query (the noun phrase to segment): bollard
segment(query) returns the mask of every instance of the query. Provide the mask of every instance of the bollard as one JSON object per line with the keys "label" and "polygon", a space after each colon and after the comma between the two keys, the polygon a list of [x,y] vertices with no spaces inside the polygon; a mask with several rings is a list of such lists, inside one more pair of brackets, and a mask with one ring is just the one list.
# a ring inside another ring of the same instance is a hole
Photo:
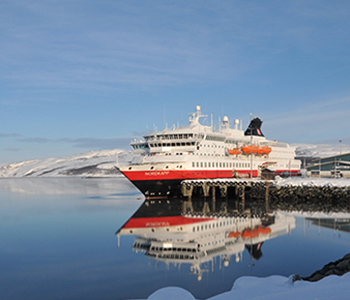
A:
{"label": "bollard", "polygon": [[189,202],[192,199],[193,187],[192,185],[188,185],[182,184],[181,189],[182,194],[184,197],[188,197]]}

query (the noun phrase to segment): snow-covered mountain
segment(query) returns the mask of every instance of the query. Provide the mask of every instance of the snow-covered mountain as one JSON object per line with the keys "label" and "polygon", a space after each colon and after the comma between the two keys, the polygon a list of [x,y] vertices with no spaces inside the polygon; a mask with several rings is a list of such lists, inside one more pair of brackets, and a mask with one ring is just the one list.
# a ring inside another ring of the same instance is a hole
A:
{"label": "snow-covered mountain", "polygon": [[96,177],[117,176],[122,174],[115,168],[118,160],[118,164],[126,164],[134,159],[133,154],[124,150],[115,149],[109,150],[93,151],[76,155],[60,158],[52,158],[32,160],[12,163],[0,167],[0,177],[49,177],[72,176],[91,176]]}
{"label": "snow-covered mountain", "polygon": [[[11,163],[0,166],[0,177],[53,177],[68,176],[91,177],[100,177],[121,176],[120,172],[115,168],[116,164],[124,165],[139,159],[141,157],[132,153],[133,152],[118,149],[94,151],[61,158],[51,158],[26,161]],[[316,158],[335,155],[342,153],[350,153],[350,146],[346,145],[339,146],[327,145],[297,144],[293,144],[296,148],[296,156],[301,159],[306,158],[309,160]]]}
{"label": "snow-covered mountain", "polygon": [[296,157],[300,157],[321,158],[335,155],[339,155],[341,153],[349,153],[350,151],[350,146],[348,145],[326,145],[306,144],[292,144],[290,145],[296,147]]}

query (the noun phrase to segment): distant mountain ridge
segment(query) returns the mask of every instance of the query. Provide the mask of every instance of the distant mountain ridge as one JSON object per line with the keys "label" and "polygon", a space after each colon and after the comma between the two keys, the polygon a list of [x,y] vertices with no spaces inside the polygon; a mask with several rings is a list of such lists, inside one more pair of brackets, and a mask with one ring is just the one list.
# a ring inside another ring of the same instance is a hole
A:
{"label": "distant mountain ridge", "polygon": [[[60,158],[55,158],[39,159],[5,164],[0,167],[0,178],[17,177],[55,177],[68,176],[91,177],[102,177],[123,176],[115,167],[117,163],[124,165],[139,159],[139,157],[135,156],[132,152],[119,149],[112,149],[110,150],[92,151],[76,155]],[[306,158],[309,160],[327,156],[338,155],[340,152],[345,153],[350,153],[350,146],[346,145],[337,146],[329,145],[295,144],[291,144],[296,148],[296,154],[297,158],[302,159]]]}
{"label": "distant mountain ridge", "polygon": [[118,160],[124,164],[129,162],[133,159],[133,155],[128,151],[117,149],[110,150],[92,151],[76,155],[60,158],[54,158],[40,159],[11,163],[0,167],[0,177],[49,177],[72,176],[78,176],[107,177],[120,175],[120,173],[115,167]]}
{"label": "distant mountain ridge", "polygon": [[292,144],[290,145],[296,147],[296,156],[299,157],[303,157],[318,158],[331,156],[338,155],[341,153],[349,153],[350,151],[350,146],[348,145],[327,145],[307,144]]}

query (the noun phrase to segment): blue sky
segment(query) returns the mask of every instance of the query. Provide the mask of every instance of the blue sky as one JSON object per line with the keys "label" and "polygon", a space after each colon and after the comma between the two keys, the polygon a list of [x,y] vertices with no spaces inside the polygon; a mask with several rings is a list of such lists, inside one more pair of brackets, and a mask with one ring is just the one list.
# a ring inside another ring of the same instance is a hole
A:
{"label": "blue sky", "polygon": [[132,138],[141,136],[154,127],[161,129],[167,124],[187,124],[188,112],[193,112],[196,105],[201,105],[205,114],[214,114],[214,121],[226,114],[230,119],[240,118],[246,128],[251,113],[264,121],[262,129],[266,137],[292,143],[336,143],[350,144],[350,1],[133,1],[35,0],[27,1],[1,0],[0,5],[0,126],[0,163],[40,158],[65,156],[93,150],[119,148],[129,149],[128,144]]}

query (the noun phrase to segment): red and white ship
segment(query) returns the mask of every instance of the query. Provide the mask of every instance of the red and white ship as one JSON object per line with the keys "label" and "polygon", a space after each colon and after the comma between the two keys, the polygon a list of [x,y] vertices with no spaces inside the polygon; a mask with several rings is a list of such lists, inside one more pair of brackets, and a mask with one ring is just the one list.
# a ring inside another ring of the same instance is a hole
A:
{"label": "red and white ship", "polygon": [[290,233],[295,227],[295,217],[288,216],[280,212],[268,214],[264,212],[259,215],[253,215],[250,209],[241,213],[228,207],[227,213],[211,211],[207,215],[203,215],[203,208],[198,207],[196,212],[190,202],[186,203],[189,205],[187,213],[182,202],[172,202],[150,201],[146,200],[132,217],[116,232],[116,236],[135,236],[133,250],[143,252],[149,257],[168,265],[172,264],[176,265],[189,264],[191,273],[196,274],[199,281],[205,268],[204,264],[209,262],[214,263],[215,257],[220,256],[225,268],[229,265],[231,258],[235,257],[235,262],[242,262],[244,249],[247,249],[252,257],[258,259],[262,255],[261,247],[264,242],[279,236]]}
{"label": "red and white ship", "polygon": [[193,179],[240,178],[258,177],[265,168],[277,175],[286,174],[293,176],[300,175],[300,161],[295,159],[295,148],[288,144],[266,139],[261,131],[262,121],[258,118],[253,119],[245,132],[241,129],[239,120],[234,121],[235,126],[231,129],[228,117],[223,117],[221,127],[216,130],[211,126],[202,125],[199,120],[205,116],[201,114],[201,108],[197,105],[195,113],[190,114],[188,125],[177,128],[174,125],[171,129],[150,133],[144,136],[145,141],[135,142],[130,143],[136,152],[145,151],[141,162],[135,163],[125,166],[118,166],[119,170],[148,198],[162,198],[176,195],[180,193],[180,188],[182,180]]}

